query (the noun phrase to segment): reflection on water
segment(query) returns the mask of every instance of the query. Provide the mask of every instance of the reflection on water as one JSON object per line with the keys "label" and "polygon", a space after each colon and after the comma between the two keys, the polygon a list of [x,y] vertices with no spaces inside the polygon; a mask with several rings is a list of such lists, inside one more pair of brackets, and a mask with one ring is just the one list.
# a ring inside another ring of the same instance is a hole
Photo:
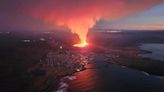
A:
{"label": "reflection on water", "polygon": [[141,56],[150,58],[158,60],[164,61],[164,44],[143,44],[139,47],[143,50],[151,51],[152,53],[141,54]]}
{"label": "reflection on water", "polygon": [[68,92],[164,92],[164,79],[153,77],[145,73],[117,65],[108,63],[100,60],[104,60],[106,58],[104,58],[99,55],[95,57],[96,59],[88,65],[87,66],[86,65],[87,69],[76,73],[72,75],[77,77],[73,80],[67,82],[69,86],[68,88]]}
{"label": "reflection on water", "polygon": [[69,88],[69,92],[98,92],[98,90],[99,84],[100,84],[98,80],[101,80],[97,78],[99,77],[98,76],[96,72],[96,69],[88,69],[77,73],[75,73],[75,77],[76,75],[77,79],[70,81],[69,84],[70,85]]}

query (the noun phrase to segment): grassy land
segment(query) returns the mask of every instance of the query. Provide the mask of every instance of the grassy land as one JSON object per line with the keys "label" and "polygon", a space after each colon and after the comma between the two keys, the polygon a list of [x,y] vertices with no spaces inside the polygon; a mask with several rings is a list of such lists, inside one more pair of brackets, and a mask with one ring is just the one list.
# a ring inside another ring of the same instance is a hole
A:
{"label": "grassy land", "polygon": [[164,69],[163,65],[164,67],[164,62],[158,60],[154,60],[147,58],[142,58],[138,60],[129,61],[128,60],[126,65],[131,68],[133,68],[147,72],[151,74],[156,75],[164,76]]}
{"label": "grassy land", "polygon": [[[147,58],[144,58],[138,55],[141,53],[143,53],[138,47],[125,47],[123,48],[112,48],[106,53],[104,53],[109,55],[109,58],[113,58],[109,60],[112,64],[113,63],[123,65],[128,67],[131,68],[147,72],[148,73],[153,75],[157,75],[164,76],[164,62],[159,60],[155,60]],[[144,52],[145,53],[148,53],[146,52],[148,51]]]}

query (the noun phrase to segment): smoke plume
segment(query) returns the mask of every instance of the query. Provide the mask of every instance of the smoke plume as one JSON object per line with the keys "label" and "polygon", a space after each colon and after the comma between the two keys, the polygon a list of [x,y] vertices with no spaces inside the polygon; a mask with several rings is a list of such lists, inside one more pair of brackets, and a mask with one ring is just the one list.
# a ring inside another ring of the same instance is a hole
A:
{"label": "smoke plume", "polygon": [[162,0],[27,0],[26,2],[22,2],[22,7],[26,8],[24,12],[36,18],[38,18],[48,23],[49,23],[60,26],[64,26],[68,28],[72,33],[76,33],[79,37],[81,41],[81,43],[86,43],[88,30],[90,28],[92,28],[99,19],[106,19],[111,20],[124,17],[133,14],[143,11],[150,8],[163,2]]}

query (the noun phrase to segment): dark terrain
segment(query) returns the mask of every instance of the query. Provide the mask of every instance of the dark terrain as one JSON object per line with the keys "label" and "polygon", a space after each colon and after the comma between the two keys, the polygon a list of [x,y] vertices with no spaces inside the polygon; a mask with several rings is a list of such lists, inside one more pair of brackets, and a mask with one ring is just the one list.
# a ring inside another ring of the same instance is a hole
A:
{"label": "dark terrain", "polygon": [[[23,33],[16,32],[4,33],[6,32],[0,34],[0,87],[0,92],[50,92],[56,88],[57,88],[57,82],[59,78],[55,78],[57,73],[54,75],[48,75],[49,69],[42,69],[38,64],[40,60],[44,59],[49,51],[57,52],[61,44],[65,48],[63,52],[66,50],[73,50],[78,51],[78,48],[73,48],[71,45],[79,40],[76,37],[69,33],[69,35],[62,35],[62,37],[58,36],[63,33],[58,32],[54,33],[54,32],[47,33],[43,32],[21,32]],[[164,43],[164,31],[142,31],[136,32],[124,31],[126,32],[116,33],[93,32],[91,32],[88,37],[90,39],[88,40],[91,44],[90,48],[88,47],[89,51],[99,54],[105,55],[108,59],[109,63],[119,65],[123,65],[135,69],[139,70],[144,71],[153,75],[159,75],[164,76],[164,62],[153,60],[147,58],[143,58],[138,56],[139,53],[149,53],[151,52],[143,51],[139,50],[138,46],[142,43]],[[63,76],[69,74],[66,72],[56,77]],[[30,42],[24,42],[24,40],[30,40]],[[44,40],[40,39],[44,37]],[[76,71],[70,71],[71,73]],[[47,81],[51,79],[51,82]],[[76,38],[77,40],[72,40]],[[60,73],[63,70],[61,69]],[[65,68],[62,69],[65,70]],[[52,69],[54,68],[49,68]]]}

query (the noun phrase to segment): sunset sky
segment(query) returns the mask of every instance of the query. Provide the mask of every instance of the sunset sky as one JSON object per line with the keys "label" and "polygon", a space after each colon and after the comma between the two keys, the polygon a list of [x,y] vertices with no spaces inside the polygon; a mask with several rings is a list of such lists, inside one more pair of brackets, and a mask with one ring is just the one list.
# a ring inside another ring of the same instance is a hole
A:
{"label": "sunset sky", "polygon": [[[63,28],[63,25],[67,27],[68,24],[68,28],[73,30],[72,26],[75,24],[81,25],[85,24],[89,24],[85,29],[92,27],[97,28],[121,29],[155,29],[164,29],[164,7],[163,0],[85,0],[31,0],[1,0],[0,3],[0,29],[3,30],[50,30],[59,29]],[[80,23],[77,21],[81,21],[84,20],[84,21]],[[74,20],[73,24],[72,20]]]}
{"label": "sunset sky", "polygon": [[103,20],[99,22],[98,23],[96,28],[104,28],[119,29],[117,28],[124,29],[134,29],[139,30],[146,29],[150,30],[149,29],[151,30],[158,29],[156,30],[160,29],[158,30],[164,29],[164,4],[160,4],[147,10],[137,14],[131,15],[133,16],[129,16],[125,18],[116,20],[117,21],[111,21],[113,22]]}

